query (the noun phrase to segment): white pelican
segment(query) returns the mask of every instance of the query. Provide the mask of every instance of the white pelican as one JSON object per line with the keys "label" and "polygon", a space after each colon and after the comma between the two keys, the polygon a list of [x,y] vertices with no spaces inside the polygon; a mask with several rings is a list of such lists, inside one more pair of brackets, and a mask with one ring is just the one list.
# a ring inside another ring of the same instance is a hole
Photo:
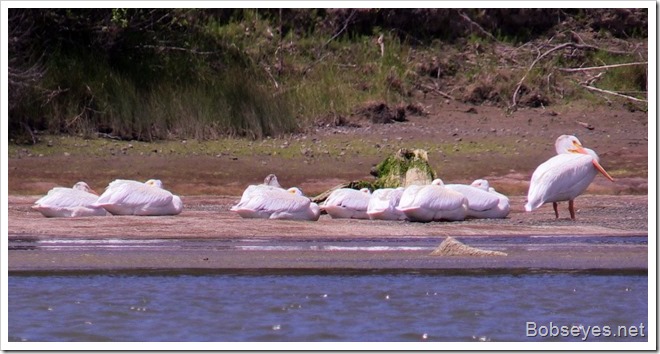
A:
{"label": "white pelican", "polygon": [[170,192],[164,189],[161,180],[151,179],[144,183],[136,181],[119,179],[111,182],[102,195],[96,201],[95,205],[101,206],[114,215],[139,215],[144,216],[175,215],[179,214],[183,208],[183,203],[179,196],[174,195]]}
{"label": "white pelican", "polygon": [[266,190],[280,190],[285,191],[280,185],[277,178],[274,174],[270,174],[264,178],[264,184],[252,185],[248,186],[244,191],[242,195],[241,199],[238,204],[245,203],[249,200],[255,195],[258,195],[261,191]]}
{"label": "white pelican", "polygon": [[483,179],[479,179],[474,181],[471,185],[451,184],[444,185],[446,187],[459,192],[468,198],[468,207],[467,216],[477,218],[505,218],[510,211],[509,199],[504,195],[495,191],[494,188],[490,187],[488,181]]}
{"label": "white pelican", "polygon": [[92,216],[104,216],[108,214],[105,209],[101,207],[92,205],[98,200],[98,194],[93,190],[84,182],[78,182],[71,188],[57,187],[50,190],[47,195],[36,201],[32,208],[40,212],[47,217],[69,217]]}
{"label": "white pelican", "polygon": [[270,174],[264,178],[264,183],[262,184],[266,185],[279,188],[282,188],[278,181],[278,180],[275,174]]}
{"label": "white pelican", "polygon": [[419,221],[424,222],[444,220],[455,221],[464,220],[466,216],[468,203],[467,198],[460,193],[444,187],[442,180],[436,179],[429,185],[411,185],[405,189],[399,203],[397,209],[401,211],[412,221]]}
{"label": "white pelican", "polygon": [[403,186],[396,188],[388,188],[378,189],[373,192],[370,198],[367,210],[367,213],[370,219],[389,220],[405,220],[406,218],[405,214],[397,209],[396,208],[398,205],[404,190]]}
{"label": "white pelican", "polygon": [[532,176],[529,189],[525,210],[529,212],[538,208],[545,203],[552,202],[556,217],[559,217],[557,202],[568,200],[571,219],[575,219],[574,199],[583,193],[599,172],[611,181],[615,181],[599,163],[599,157],[593,150],[584,148],[576,137],[568,135],[562,135],[556,140],[555,147],[558,154],[537,167]]}
{"label": "white pelican", "polygon": [[250,195],[246,197],[244,192],[244,198],[236,205],[230,209],[244,218],[258,218],[317,221],[320,215],[320,210],[319,206],[304,195],[301,190],[295,187],[286,190],[279,188],[269,187],[271,188],[252,188]]}
{"label": "white pelican", "polygon": [[326,211],[332,218],[369,219],[369,215],[367,213],[367,209],[370,201],[371,193],[368,188],[363,188],[359,190],[348,188],[340,188],[331,193],[321,206],[321,209]]}

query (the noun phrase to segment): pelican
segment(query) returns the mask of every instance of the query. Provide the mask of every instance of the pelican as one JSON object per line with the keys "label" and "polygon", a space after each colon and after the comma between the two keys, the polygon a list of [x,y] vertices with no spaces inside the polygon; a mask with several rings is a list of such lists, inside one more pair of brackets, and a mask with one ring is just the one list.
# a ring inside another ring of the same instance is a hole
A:
{"label": "pelican", "polygon": [[555,141],[555,147],[558,154],[537,167],[532,176],[529,189],[525,210],[529,212],[538,208],[545,203],[552,202],[556,218],[559,218],[558,207],[558,202],[568,200],[571,219],[575,220],[574,199],[584,192],[599,172],[603,174],[606,178],[613,182],[614,180],[600,164],[598,155],[592,150],[584,147],[576,137],[568,135],[562,135]]}
{"label": "pelican", "polygon": [[253,196],[258,195],[261,191],[268,190],[280,190],[284,191],[284,190],[279,183],[276,176],[274,174],[270,174],[264,178],[264,184],[252,185],[248,186],[244,191],[240,200],[238,204],[245,203],[250,200]]}
{"label": "pelican", "polygon": [[264,178],[264,183],[262,184],[278,188],[282,188],[278,181],[278,180],[275,174],[270,174]]}
{"label": "pelican", "polygon": [[332,218],[369,219],[367,211],[371,195],[371,193],[368,188],[363,188],[359,190],[348,188],[340,188],[332,192],[321,206],[321,209],[326,211]]}
{"label": "pelican", "polygon": [[391,220],[405,220],[406,218],[405,214],[397,209],[396,208],[398,205],[404,190],[403,186],[396,188],[390,188],[378,189],[373,192],[370,198],[367,210],[367,213],[370,219]]}
{"label": "pelican", "polygon": [[429,185],[411,185],[405,189],[402,196],[397,209],[401,211],[412,221],[419,221],[424,222],[444,220],[455,221],[465,220],[467,211],[468,201],[466,197],[460,193],[445,187],[441,179],[436,179]]}
{"label": "pelican", "polygon": [[103,207],[93,206],[99,195],[84,182],[78,182],[71,188],[57,187],[50,190],[47,195],[36,201],[32,208],[47,217],[69,217],[92,216],[104,216],[108,214]]}
{"label": "pelican", "polygon": [[161,181],[156,179],[151,179],[144,183],[136,181],[119,179],[110,183],[103,194],[100,196],[94,205],[101,206],[114,215],[139,215],[144,216],[175,215],[179,214],[183,208],[183,204],[181,198],[164,189]]}
{"label": "pelican", "polygon": [[468,205],[467,216],[475,218],[505,218],[508,214],[510,210],[509,199],[504,195],[495,191],[494,188],[490,187],[488,181],[483,179],[474,180],[471,185],[453,184],[447,184],[446,187],[459,192],[465,196],[468,200]]}
{"label": "pelican", "polygon": [[[286,190],[267,186],[271,188],[253,188],[250,195],[243,199],[236,205],[230,209],[244,218],[258,218],[315,221],[319,219],[320,213],[320,209],[318,205],[305,196],[299,188],[293,187]],[[257,186],[249,186],[248,188]]]}

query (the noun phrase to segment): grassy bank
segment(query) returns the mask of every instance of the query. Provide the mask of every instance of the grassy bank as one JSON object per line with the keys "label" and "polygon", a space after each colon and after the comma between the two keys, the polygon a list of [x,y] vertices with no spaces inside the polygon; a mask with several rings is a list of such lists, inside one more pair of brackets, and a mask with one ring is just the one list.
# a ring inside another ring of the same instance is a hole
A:
{"label": "grassy bank", "polygon": [[[643,12],[559,11],[557,24],[544,18],[548,16],[536,10],[525,14],[535,26],[509,25],[523,10],[512,9],[504,12],[465,10],[457,17],[448,9],[411,10],[175,9],[12,9],[10,15],[10,66],[10,136],[16,144],[44,142],[38,133],[77,134],[87,138],[106,136],[127,140],[152,141],[175,139],[215,139],[226,136],[259,139],[303,132],[319,124],[344,124],[362,103],[375,100],[391,106],[414,103],[428,95],[478,104],[493,104],[510,110],[514,96],[517,106],[546,106],[586,98],[605,105],[621,98],[583,89],[582,84],[596,82],[600,88],[635,97],[646,97],[646,65],[623,66],[595,72],[562,72],[556,68],[599,66],[644,61],[647,56]],[[638,20],[623,28],[601,25],[611,15]],[[558,51],[554,49],[573,40],[579,42]],[[485,28],[479,31],[467,21],[475,21]],[[644,103],[630,101],[644,109]],[[447,23],[440,29],[436,23]]]}

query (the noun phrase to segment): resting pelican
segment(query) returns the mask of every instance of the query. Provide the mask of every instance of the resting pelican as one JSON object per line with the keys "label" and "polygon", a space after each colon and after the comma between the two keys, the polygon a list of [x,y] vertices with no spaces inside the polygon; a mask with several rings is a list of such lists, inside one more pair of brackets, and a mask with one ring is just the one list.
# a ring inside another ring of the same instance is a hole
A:
{"label": "resting pelican", "polygon": [[532,176],[529,189],[525,210],[529,212],[538,208],[545,203],[552,202],[556,217],[559,217],[557,202],[568,200],[571,219],[575,219],[574,199],[583,193],[599,172],[611,181],[615,181],[599,163],[599,157],[593,150],[583,147],[576,137],[568,135],[562,135],[555,141],[555,147],[558,154],[537,167]]}
{"label": "resting pelican", "polygon": [[275,174],[269,174],[269,175],[265,177],[264,182],[263,184],[266,185],[279,188],[282,188],[278,181],[278,180]]}
{"label": "resting pelican", "polygon": [[244,218],[259,218],[315,221],[319,219],[320,213],[320,209],[318,205],[305,196],[299,188],[293,187],[286,190],[279,188],[269,187],[271,188],[253,188],[251,194],[247,197],[243,198],[239,203],[230,209]]}
{"label": "resting pelican", "polygon": [[509,214],[510,210],[509,198],[500,193],[496,192],[494,188],[490,187],[488,181],[484,179],[479,179],[474,181],[471,185],[451,184],[445,185],[446,187],[464,194],[468,200],[468,207],[467,216],[477,218],[504,218]]}
{"label": "resting pelican", "polygon": [[441,179],[436,179],[429,185],[411,185],[405,189],[402,196],[397,209],[401,211],[412,221],[419,221],[424,222],[444,220],[455,221],[464,220],[466,216],[468,203],[467,198],[460,193],[445,187]]}
{"label": "resting pelican", "polygon": [[373,192],[370,198],[367,210],[367,213],[370,219],[391,220],[405,220],[406,218],[405,214],[397,209],[396,208],[398,205],[404,190],[403,186],[396,188],[388,188],[378,189]]}
{"label": "resting pelican", "polygon": [[136,181],[119,179],[110,183],[103,194],[100,196],[94,205],[101,206],[114,215],[139,215],[144,216],[175,215],[179,214],[183,208],[183,203],[179,196],[174,195],[170,192],[164,189],[161,180],[151,179],[144,183]]}
{"label": "resting pelican", "polygon": [[98,198],[98,194],[84,182],[78,182],[71,188],[57,187],[50,190],[47,195],[36,201],[32,208],[40,212],[47,217],[69,217],[92,216],[104,216],[108,214],[105,209],[101,207],[93,205]]}
{"label": "resting pelican", "polygon": [[348,188],[340,188],[331,193],[321,206],[321,209],[326,211],[332,218],[368,219],[367,209],[370,201],[371,193],[368,188],[363,188],[359,190]]}
{"label": "resting pelican", "polygon": [[274,174],[270,174],[264,178],[264,184],[252,185],[248,186],[244,191],[240,200],[238,204],[245,203],[255,195],[258,195],[261,191],[266,190],[284,190],[280,185],[277,178]]}

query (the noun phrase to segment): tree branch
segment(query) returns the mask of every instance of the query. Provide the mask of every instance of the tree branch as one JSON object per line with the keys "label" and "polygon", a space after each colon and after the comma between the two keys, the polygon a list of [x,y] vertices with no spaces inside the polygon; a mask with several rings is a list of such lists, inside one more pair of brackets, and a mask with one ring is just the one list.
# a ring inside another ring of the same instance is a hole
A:
{"label": "tree branch", "polygon": [[582,71],[599,70],[611,68],[640,65],[646,65],[649,63],[647,62],[634,62],[630,63],[614,64],[594,67],[576,68],[558,68],[556,69],[565,72],[578,72]]}
{"label": "tree branch", "polygon": [[135,46],[135,48],[141,48],[156,49],[161,51],[165,50],[178,51],[188,52],[189,53],[201,55],[209,55],[218,53],[218,51],[198,51],[194,49],[185,48],[181,47],[168,46],[160,45],[141,45],[139,46]]}
{"label": "tree branch", "polygon": [[459,16],[460,16],[467,22],[471,25],[478,29],[479,32],[488,38],[497,43],[497,39],[490,33],[477,23],[471,19],[466,14],[461,11],[458,11]]}
{"label": "tree branch", "polygon": [[325,47],[342,33],[345,31],[350,21],[357,11],[358,10],[354,9],[353,10],[345,22],[343,27],[324,44],[323,47]]}
{"label": "tree branch", "polygon": [[595,46],[568,42],[556,46],[550,49],[542,54],[538,55],[536,59],[531,63],[526,72],[518,83],[512,97],[512,104],[510,109],[515,109],[517,105],[518,94],[523,83],[526,78],[529,74],[533,68],[539,61],[555,51],[566,48],[571,48],[587,50],[600,50],[616,54],[629,54],[628,52],[624,52],[608,50],[597,47]]}
{"label": "tree branch", "polygon": [[615,92],[607,90],[601,89],[591,86],[583,85],[579,85],[589,90],[595,91],[620,97],[634,101],[648,103],[648,101],[643,99],[639,99],[631,96],[625,95]]}

